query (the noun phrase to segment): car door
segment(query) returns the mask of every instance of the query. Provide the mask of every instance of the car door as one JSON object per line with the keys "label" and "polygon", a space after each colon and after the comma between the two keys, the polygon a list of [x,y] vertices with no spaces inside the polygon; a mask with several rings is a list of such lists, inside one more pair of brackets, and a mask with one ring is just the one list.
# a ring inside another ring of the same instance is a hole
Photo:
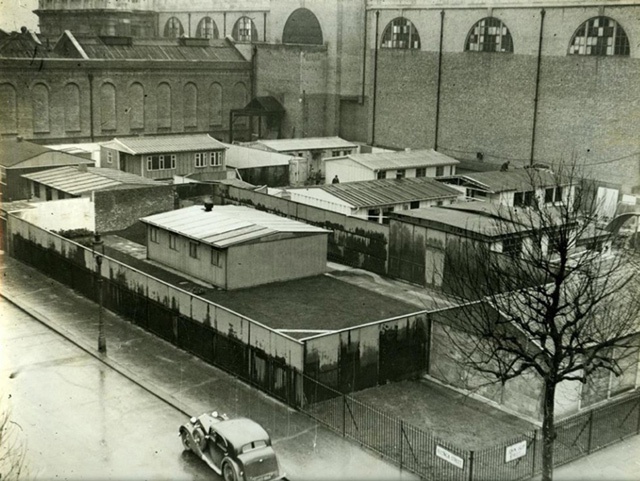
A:
{"label": "car door", "polygon": [[210,435],[209,450],[212,462],[219,468],[221,467],[222,460],[226,457],[230,448],[229,444],[225,438],[217,432],[212,429],[212,434]]}

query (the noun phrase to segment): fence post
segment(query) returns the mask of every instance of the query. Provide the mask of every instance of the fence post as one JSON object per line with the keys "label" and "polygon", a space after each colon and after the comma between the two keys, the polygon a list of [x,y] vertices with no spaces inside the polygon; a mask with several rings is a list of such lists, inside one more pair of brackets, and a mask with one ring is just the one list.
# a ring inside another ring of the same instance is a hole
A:
{"label": "fence post", "polygon": [[587,454],[591,453],[592,442],[593,422],[593,418],[594,410],[591,410],[589,416],[589,424],[588,437],[587,450]]}
{"label": "fence post", "polygon": [[469,462],[469,476],[468,480],[471,481],[473,481],[473,477],[474,459],[474,451],[472,450],[470,451]]}
{"label": "fence post", "polygon": [[534,434],[532,452],[532,467],[531,474],[532,478],[535,475],[536,465],[537,443],[538,435],[538,429],[534,430]]}
{"label": "fence post", "polygon": [[402,419],[400,421],[400,468],[402,471],[403,465],[403,454],[404,434],[404,427],[403,425],[404,423]]}
{"label": "fence post", "polygon": [[347,395],[343,394],[343,404],[342,423],[342,431],[343,437],[346,436],[346,396]]}

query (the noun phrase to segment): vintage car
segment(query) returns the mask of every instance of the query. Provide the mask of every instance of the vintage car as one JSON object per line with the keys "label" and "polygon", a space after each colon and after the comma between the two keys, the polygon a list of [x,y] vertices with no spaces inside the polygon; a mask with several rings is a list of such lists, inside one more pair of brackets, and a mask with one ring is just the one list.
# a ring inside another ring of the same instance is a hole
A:
{"label": "vintage car", "polygon": [[180,427],[179,432],[184,448],[192,451],[209,465],[217,474],[222,475],[225,481],[270,481],[284,479],[284,474],[280,468],[268,434],[258,423],[246,418],[229,419],[226,415],[214,411],[192,418]]}

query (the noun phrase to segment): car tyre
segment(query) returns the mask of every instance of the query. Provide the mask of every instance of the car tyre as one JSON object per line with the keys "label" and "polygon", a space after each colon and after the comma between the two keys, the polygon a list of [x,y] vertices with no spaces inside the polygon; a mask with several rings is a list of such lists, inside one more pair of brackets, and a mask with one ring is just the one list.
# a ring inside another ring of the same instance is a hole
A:
{"label": "car tyre", "polygon": [[184,449],[189,451],[192,449],[191,448],[188,442],[188,433],[184,430],[182,430],[180,434],[181,439],[183,446]]}
{"label": "car tyre", "polygon": [[238,481],[238,477],[237,476],[236,471],[233,466],[230,462],[225,462],[222,467],[222,470],[224,481]]}

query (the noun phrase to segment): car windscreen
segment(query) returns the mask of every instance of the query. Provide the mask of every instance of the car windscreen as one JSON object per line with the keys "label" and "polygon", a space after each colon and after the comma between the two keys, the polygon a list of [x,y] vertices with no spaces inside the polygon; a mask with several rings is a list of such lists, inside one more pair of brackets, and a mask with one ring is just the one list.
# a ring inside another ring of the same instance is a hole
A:
{"label": "car windscreen", "polygon": [[267,442],[264,440],[258,440],[253,442],[245,444],[242,448],[241,447],[240,453],[246,453],[256,449],[262,448],[267,446]]}

